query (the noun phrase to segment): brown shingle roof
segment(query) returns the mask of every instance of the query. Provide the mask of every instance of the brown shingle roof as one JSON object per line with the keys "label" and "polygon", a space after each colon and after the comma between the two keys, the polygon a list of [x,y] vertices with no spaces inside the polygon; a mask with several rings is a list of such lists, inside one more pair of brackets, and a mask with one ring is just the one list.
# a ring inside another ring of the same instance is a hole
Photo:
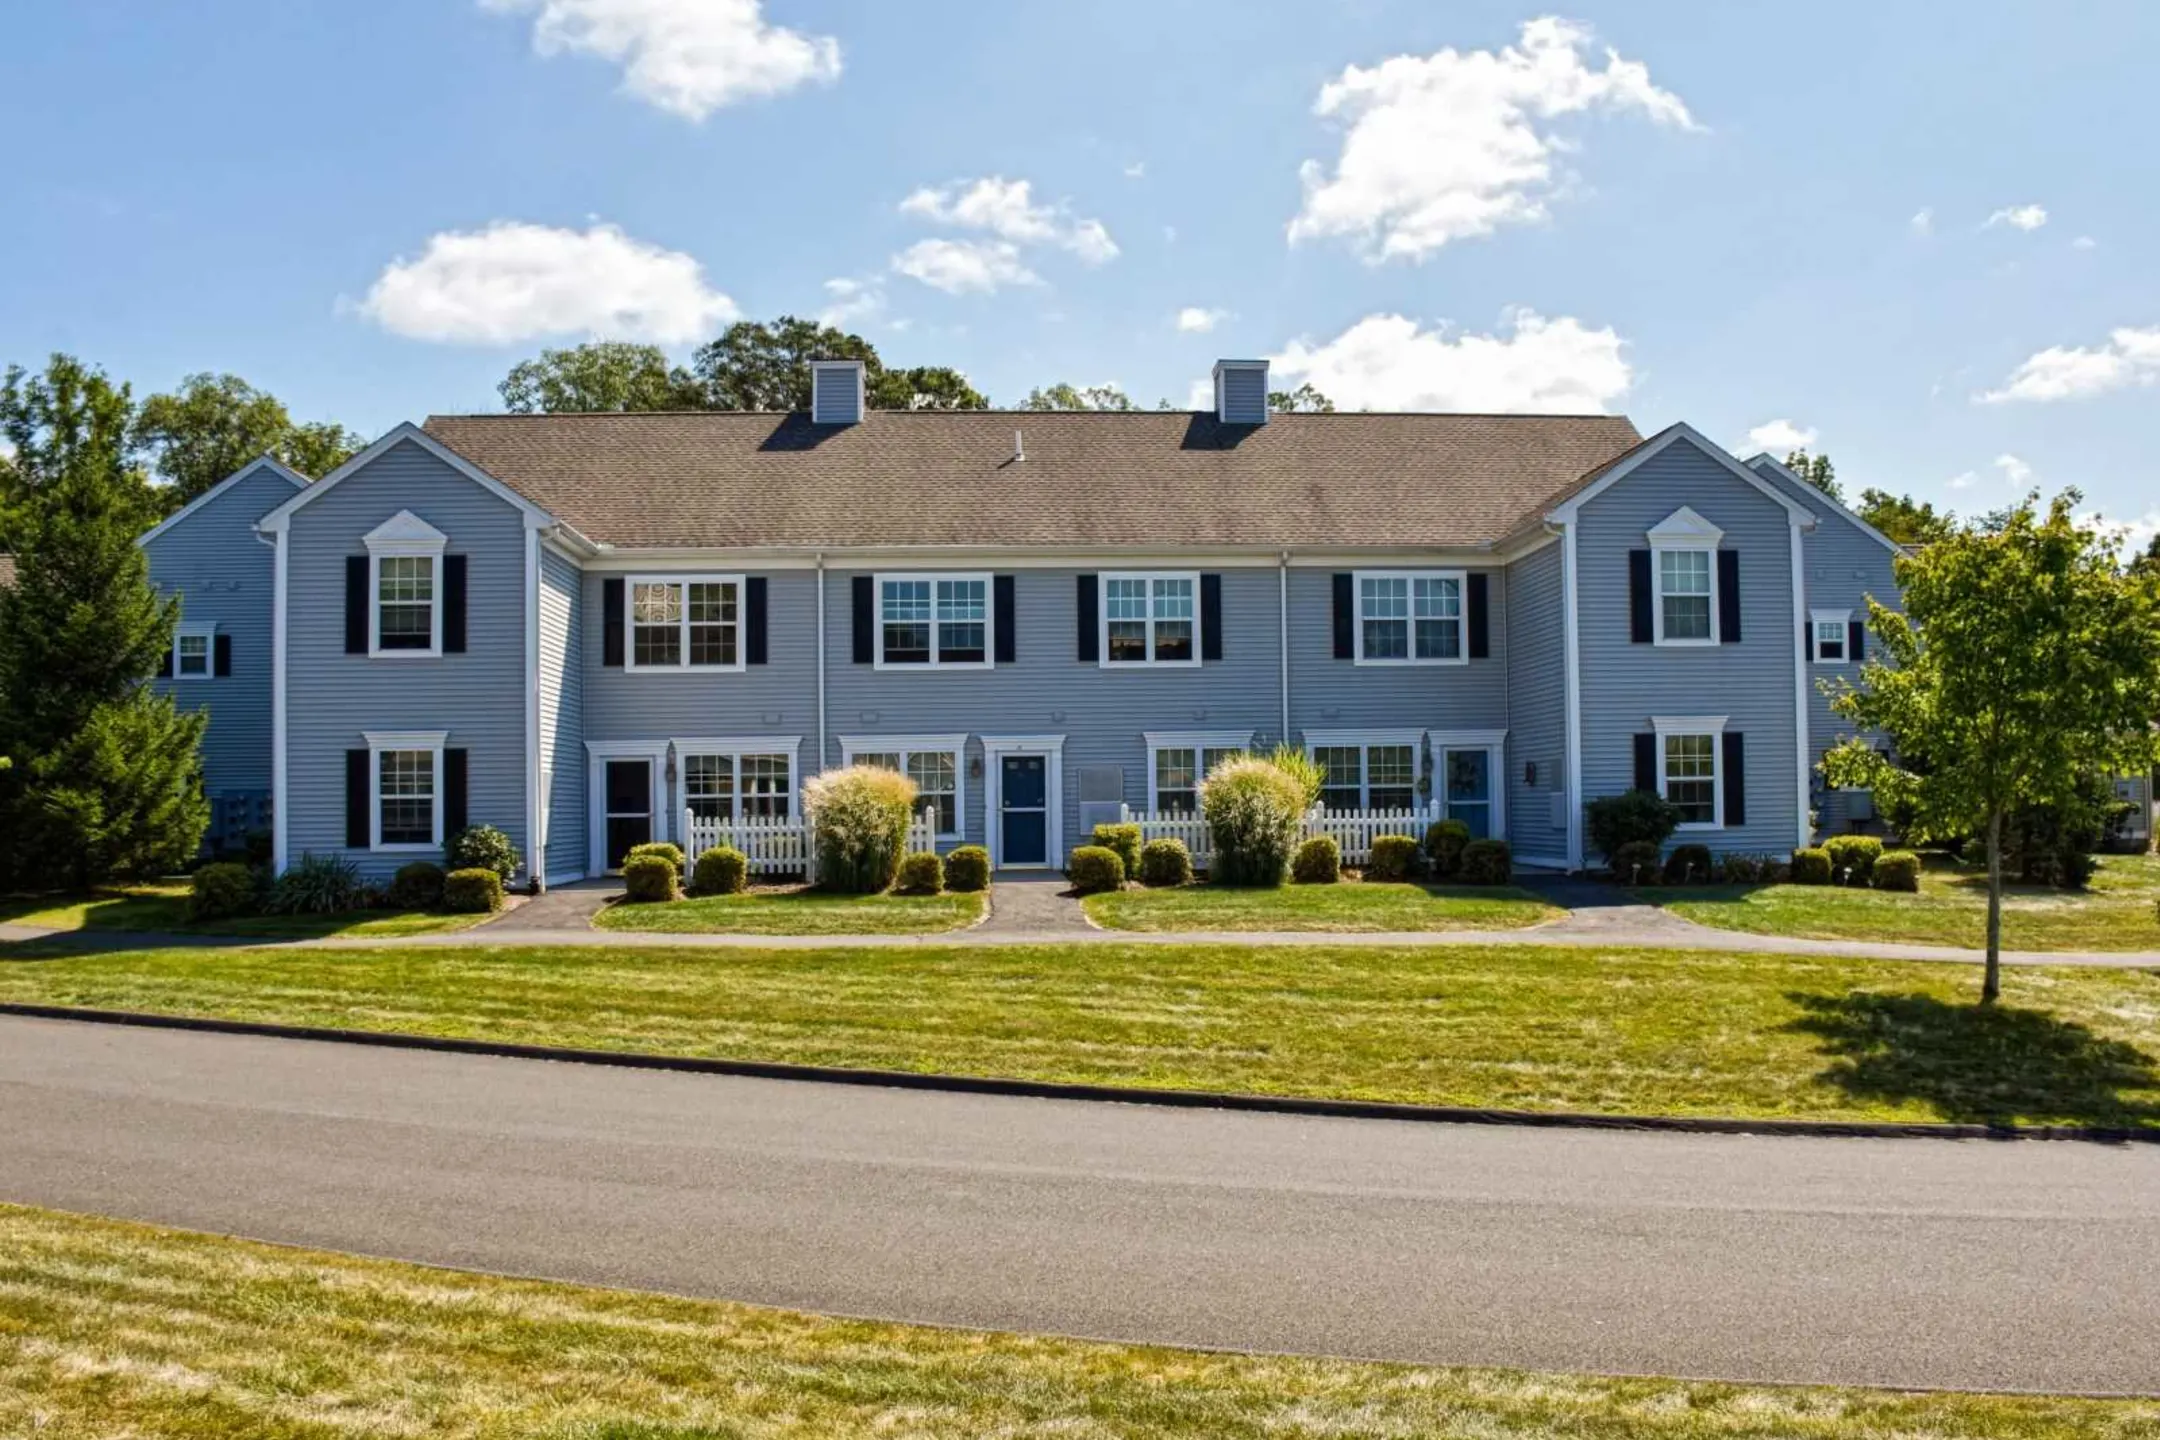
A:
{"label": "brown shingle roof", "polygon": [[[1210,413],[873,412],[859,426],[815,427],[802,414],[696,413],[430,417],[426,431],[590,538],[614,546],[1139,545],[1182,544],[1335,546],[1472,545],[1500,540],[1533,520],[1548,500],[1639,440],[1626,417],[1357,414],[1281,415],[1260,428],[1220,427]],[[1025,460],[1013,461],[1015,430],[1024,442]]]}

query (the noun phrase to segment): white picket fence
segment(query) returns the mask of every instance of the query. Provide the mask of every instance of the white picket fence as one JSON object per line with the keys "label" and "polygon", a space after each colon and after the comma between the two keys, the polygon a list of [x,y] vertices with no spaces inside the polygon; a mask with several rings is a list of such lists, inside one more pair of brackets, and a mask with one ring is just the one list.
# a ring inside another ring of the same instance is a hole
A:
{"label": "white picket fence", "polygon": [[[1345,864],[1364,865],[1370,860],[1373,839],[1381,835],[1400,834],[1422,839],[1427,827],[1442,817],[1439,805],[1403,809],[1346,811],[1315,807],[1305,816],[1302,839],[1326,834],[1336,840]],[[1206,824],[1200,814],[1138,812],[1125,805],[1120,810],[1122,823],[1140,825],[1143,843],[1162,838],[1178,839],[1185,845],[1197,869],[1207,869],[1210,850]]]}
{"label": "white picket fence", "polygon": [[[699,818],[687,809],[680,812],[678,830],[687,862],[692,865],[706,849],[727,845],[745,854],[751,876],[799,875],[808,881],[815,878],[815,849],[808,820],[802,817],[744,817],[733,820]],[[936,810],[927,807],[910,823],[905,844],[907,852],[934,850],[936,834]]]}

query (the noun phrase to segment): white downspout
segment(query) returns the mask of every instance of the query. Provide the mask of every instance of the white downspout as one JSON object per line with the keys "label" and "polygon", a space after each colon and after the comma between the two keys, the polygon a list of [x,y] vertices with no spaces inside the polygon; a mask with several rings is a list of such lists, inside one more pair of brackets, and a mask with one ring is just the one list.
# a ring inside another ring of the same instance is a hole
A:
{"label": "white downspout", "polygon": [[1281,744],[1288,747],[1292,742],[1290,727],[1290,684],[1288,598],[1288,575],[1290,552],[1286,549],[1279,553],[1279,646],[1281,713]]}
{"label": "white downspout", "polygon": [[287,530],[281,527],[275,532],[273,636],[273,731],[272,870],[281,876],[288,867],[290,822],[287,780],[287,628],[288,566]]}
{"label": "white downspout", "polygon": [[1811,742],[1809,721],[1806,650],[1798,642],[1799,622],[1807,618],[1805,586],[1805,555],[1801,518],[1790,515],[1790,543],[1794,623],[1787,626],[1787,643],[1794,647],[1796,759],[1797,846],[1803,848],[1813,843],[1813,826],[1810,819]]}
{"label": "white downspout", "polygon": [[815,558],[816,588],[816,726],[818,745],[816,763],[820,773],[828,762],[827,736],[826,657],[826,563],[824,554],[819,551]]}

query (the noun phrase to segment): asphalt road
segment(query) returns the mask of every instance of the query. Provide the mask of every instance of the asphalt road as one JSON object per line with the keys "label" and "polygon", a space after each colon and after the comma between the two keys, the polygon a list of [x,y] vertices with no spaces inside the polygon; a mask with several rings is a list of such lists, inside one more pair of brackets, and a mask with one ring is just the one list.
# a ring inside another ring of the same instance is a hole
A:
{"label": "asphalt road", "polygon": [[1324,1120],[731,1079],[0,1018],[0,1199],[448,1265],[896,1319],[1208,1346],[1564,1369],[1896,1385],[2160,1392],[2160,1146],[1705,1137]]}

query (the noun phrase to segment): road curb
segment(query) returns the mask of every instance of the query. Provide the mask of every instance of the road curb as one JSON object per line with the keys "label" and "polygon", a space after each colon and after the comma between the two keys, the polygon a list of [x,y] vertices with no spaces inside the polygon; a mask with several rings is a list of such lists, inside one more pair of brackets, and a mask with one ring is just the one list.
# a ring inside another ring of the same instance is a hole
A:
{"label": "road curb", "polygon": [[2054,1140],[2114,1144],[2160,1144],[2160,1129],[2136,1130],[2093,1127],[1825,1121],[1550,1112],[1182,1090],[821,1066],[535,1045],[410,1034],[7,1002],[0,1002],[0,1016],[359,1045],[370,1047],[686,1073],[1011,1097],[1145,1105],[1315,1117],[1538,1128],[1616,1130],[1697,1134],[1953,1140]]}

